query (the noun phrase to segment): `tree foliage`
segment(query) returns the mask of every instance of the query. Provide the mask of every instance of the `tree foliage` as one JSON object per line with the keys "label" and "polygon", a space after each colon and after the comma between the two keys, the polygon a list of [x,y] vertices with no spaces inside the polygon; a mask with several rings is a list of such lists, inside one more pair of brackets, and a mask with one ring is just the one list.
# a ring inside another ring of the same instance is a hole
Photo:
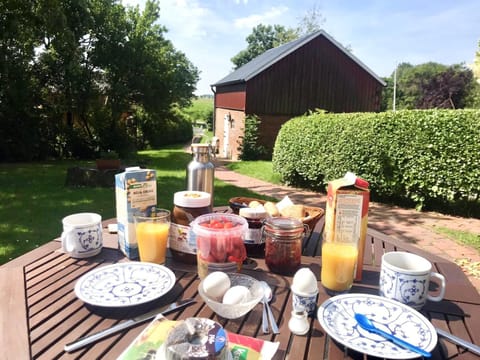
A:
{"label": "tree foliage", "polygon": [[235,69],[237,69],[268,50],[297,39],[301,36],[320,30],[325,21],[319,9],[314,5],[311,9],[310,8],[300,20],[298,28],[287,28],[281,25],[266,25],[260,24],[252,29],[252,33],[247,36],[246,40],[248,45],[246,49],[242,50],[231,59]]}
{"label": "tree foliage", "polygon": [[480,40],[478,43],[478,49],[475,54],[475,59],[473,65],[473,72],[476,83],[471,95],[471,102],[475,108],[480,108]]}
{"label": "tree foliage", "polygon": [[315,3],[304,15],[300,20],[297,29],[297,33],[300,35],[305,35],[322,29],[322,25],[327,21]]}
{"label": "tree foliage", "polygon": [[[474,80],[472,70],[461,64],[449,66],[432,62],[427,63],[414,66],[408,63],[402,63],[397,67],[396,78],[396,109],[423,109],[438,108],[455,109],[469,107],[473,106],[472,95],[477,85]],[[393,90],[395,73],[390,77],[386,79],[387,87],[384,92],[384,96],[382,106],[384,110],[393,109]]]}
{"label": "tree foliage", "polygon": [[[182,52],[177,51],[171,42],[164,37],[166,29],[159,24],[160,8],[157,0],[148,0],[143,11],[136,7],[125,8],[115,0],[42,0],[27,2],[8,0],[0,4],[1,29],[0,42],[1,61],[0,78],[0,131],[6,141],[0,147],[0,159],[27,159],[66,156],[90,157],[101,150],[111,149],[123,154],[134,145],[138,133],[145,132],[143,119],[164,124],[149,125],[148,129],[163,129],[168,122],[176,121],[177,107],[188,104],[193,95],[199,73]],[[19,138],[19,132],[28,135],[23,144]],[[184,122],[183,116],[179,116],[177,121]],[[140,113],[149,115],[134,118]],[[149,136],[154,137],[155,133],[148,131]]]}
{"label": "tree foliage", "polygon": [[298,38],[298,34],[296,30],[292,29],[288,29],[281,25],[273,25],[275,26],[259,24],[258,26],[254,27],[251,34],[247,36],[246,40],[248,44],[247,49],[241,51],[230,60],[235,64],[235,68],[238,68],[270,49]]}

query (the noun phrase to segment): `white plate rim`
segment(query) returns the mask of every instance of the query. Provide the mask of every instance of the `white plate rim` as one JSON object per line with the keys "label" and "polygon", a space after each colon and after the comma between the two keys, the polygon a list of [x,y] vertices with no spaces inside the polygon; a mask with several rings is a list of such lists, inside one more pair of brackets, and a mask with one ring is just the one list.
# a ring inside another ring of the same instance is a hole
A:
{"label": "white plate rim", "polygon": [[[426,347],[422,347],[424,350],[430,352],[436,347],[438,341],[438,337],[434,327],[428,319],[423,314],[408,306],[399,302],[383,297],[371,294],[353,293],[348,293],[335,296],[323,302],[319,307],[317,311],[317,319],[324,330],[330,336],[336,341],[353,350],[369,355],[380,357],[385,357],[384,353],[377,351],[367,351],[363,348],[359,348],[352,344],[345,341],[332,330],[324,320],[323,312],[327,306],[337,303],[342,300],[349,298],[363,300],[371,299],[384,304],[388,304],[399,307],[407,311],[411,315],[422,321],[425,325],[432,337],[432,341]],[[420,357],[421,355],[412,352],[408,350],[404,350],[400,348],[400,350],[396,356],[389,354],[387,358],[392,359],[411,359]],[[367,342],[373,343],[374,341],[366,339]]]}
{"label": "white plate rim", "polygon": [[[169,292],[175,284],[176,280],[175,273],[167,267],[163,265],[152,263],[136,261],[117,263],[96,268],[82,275],[77,281],[74,288],[75,295],[84,302],[90,305],[102,307],[118,308],[129,307],[143,304],[158,299]],[[127,267],[149,267],[158,271],[162,271],[167,275],[170,280],[170,285],[160,293],[157,294],[142,301],[138,301],[134,303],[124,304],[114,304],[103,302],[93,301],[85,296],[82,292],[84,282],[91,276],[97,273],[104,272],[113,269]]]}

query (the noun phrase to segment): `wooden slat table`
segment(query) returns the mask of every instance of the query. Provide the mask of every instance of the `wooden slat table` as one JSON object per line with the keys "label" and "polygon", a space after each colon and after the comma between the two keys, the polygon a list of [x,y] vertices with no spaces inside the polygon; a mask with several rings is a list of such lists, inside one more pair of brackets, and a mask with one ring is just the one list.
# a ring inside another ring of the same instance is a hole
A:
{"label": "wooden slat table", "polygon": [[[76,282],[83,274],[95,268],[118,262],[129,261],[117,249],[117,235],[108,233],[106,226],[114,219],[104,222],[104,247],[100,255],[87,259],[73,259],[61,252],[58,238],[0,267],[0,347],[3,359],[77,359],[116,358],[147,325],[142,324],[72,353],[62,351],[65,344],[85,335],[105,329],[135,315],[182,298],[194,297],[198,302],[180,312],[169,315],[168,319],[182,319],[188,317],[207,317],[218,321],[229,331],[272,341],[279,341],[280,345],[274,359],[365,359],[369,357],[344,347],[331,339],[322,328],[317,320],[311,318],[311,329],[307,336],[293,336],[288,329],[288,322],[292,308],[290,286],[292,277],[268,273],[263,259],[255,259],[244,267],[243,272],[268,282],[274,290],[272,309],[280,327],[280,335],[263,335],[261,328],[261,305],[240,319],[226,320],[218,317],[204,304],[197,291],[199,280],[194,266],[177,263],[170,259],[167,264],[175,273],[178,282],[169,293],[157,301],[131,309],[107,310],[89,307],[76,298],[73,290]],[[381,233],[369,229],[366,247],[362,282],[355,282],[351,292],[377,294],[378,288],[380,257],[384,252],[401,250],[414,252],[427,258],[434,264],[435,269],[447,278],[447,288],[445,299],[438,303],[429,302],[421,312],[436,326],[476,344],[480,344],[480,296],[457,265],[408,245],[400,243]],[[320,242],[324,223],[321,219],[309,237],[305,239],[302,266],[310,267],[319,278],[321,262]],[[441,338],[433,353],[433,359],[479,359],[475,355]],[[318,305],[329,298],[319,283]]]}

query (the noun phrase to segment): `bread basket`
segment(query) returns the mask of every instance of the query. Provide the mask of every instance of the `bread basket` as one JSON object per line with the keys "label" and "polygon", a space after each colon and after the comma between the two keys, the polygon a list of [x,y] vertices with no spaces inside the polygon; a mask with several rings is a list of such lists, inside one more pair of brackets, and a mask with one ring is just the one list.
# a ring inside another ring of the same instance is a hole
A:
{"label": "bread basket", "polygon": [[[302,220],[303,223],[308,226],[310,230],[313,230],[317,223],[321,218],[324,214],[324,210],[322,208],[318,207],[304,206],[305,211],[306,215]],[[257,201],[263,205],[266,201],[261,199],[246,197],[234,197],[229,199],[229,205],[232,210],[235,214],[239,214],[239,209],[243,207],[248,207],[248,204],[253,201]]]}

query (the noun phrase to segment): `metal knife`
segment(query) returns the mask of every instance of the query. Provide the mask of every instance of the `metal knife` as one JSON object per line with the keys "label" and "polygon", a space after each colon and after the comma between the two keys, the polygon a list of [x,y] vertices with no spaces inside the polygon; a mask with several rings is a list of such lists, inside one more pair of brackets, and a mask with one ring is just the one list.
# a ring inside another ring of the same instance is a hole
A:
{"label": "metal knife", "polygon": [[184,308],[196,302],[194,299],[185,299],[151,311],[121,323],[109,328],[93,334],[82,337],[64,346],[64,351],[68,352],[72,352],[92,343],[102,339],[120,331],[127,329],[133,326],[147,321],[154,318],[159,314],[166,315]]}
{"label": "metal knife", "polygon": [[480,355],[480,346],[474,344],[458,337],[449,333],[438,328],[435,328],[436,332],[441,336],[449,340],[454,343],[463,347],[478,355]]}

